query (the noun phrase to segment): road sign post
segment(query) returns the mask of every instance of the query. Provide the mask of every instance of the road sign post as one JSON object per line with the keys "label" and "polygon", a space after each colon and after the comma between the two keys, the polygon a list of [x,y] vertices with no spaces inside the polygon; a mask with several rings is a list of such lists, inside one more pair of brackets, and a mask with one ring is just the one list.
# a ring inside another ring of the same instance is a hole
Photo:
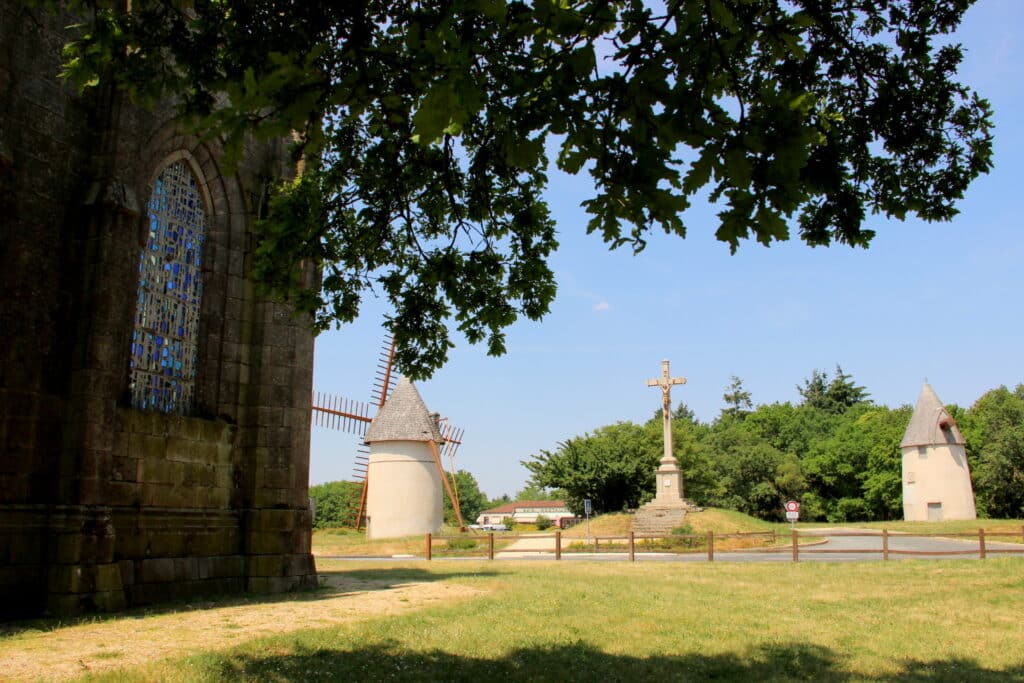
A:
{"label": "road sign post", "polygon": [[787,520],[794,524],[799,518],[799,512],[800,506],[799,502],[791,500],[785,504],[786,516]]}
{"label": "road sign post", "polygon": [[584,509],[586,517],[587,531],[587,543],[589,547],[591,540],[589,520],[592,510],[592,503],[591,499],[584,499]]}

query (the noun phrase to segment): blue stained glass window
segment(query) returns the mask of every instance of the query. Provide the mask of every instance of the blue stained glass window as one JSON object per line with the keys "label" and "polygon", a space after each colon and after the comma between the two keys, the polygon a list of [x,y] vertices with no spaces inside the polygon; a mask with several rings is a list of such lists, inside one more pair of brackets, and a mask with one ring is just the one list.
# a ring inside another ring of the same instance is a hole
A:
{"label": "blue stained glass window", "polygon": [[136,315],[130,355],[130,369],[132,405],[139,409],[181,414],[190,413],[194,400],[194,386],[202,280],[199,272],[200,256],[205,236],[205,214],[196,179],[186,164],[180,161],[165,168],[156,181],[147,208],[149,215],[149,239],[140,254]]}

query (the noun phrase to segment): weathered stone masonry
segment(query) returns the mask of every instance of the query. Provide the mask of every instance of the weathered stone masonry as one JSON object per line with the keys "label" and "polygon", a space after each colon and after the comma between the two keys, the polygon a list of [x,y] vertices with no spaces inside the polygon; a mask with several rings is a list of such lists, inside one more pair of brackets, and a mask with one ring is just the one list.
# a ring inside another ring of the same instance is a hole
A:
{"label": "weathered stone masonry", "polygon": [[[246,275],[254,245],[250,224],[266,184],[289,174],[283,143],[251,146],[236,174],[222,174],[218,145],[184,135],[167,110],[141,111],[110,90],[79,97],[56,78],[68,21],[10,0],[0,0],[0,615],[7,617],[44,612],[67,613],[226,591],[272,592],[315,585],[307,496],[313,344],[307,325],[285,306],[260,298]],[[128,397],[128,358],[136,297],[138,258],[146,236],[145,206],[155,177],[169,164],[183,159],[199,183],[207,217],[195,406],[186,416],[133,410]]]}

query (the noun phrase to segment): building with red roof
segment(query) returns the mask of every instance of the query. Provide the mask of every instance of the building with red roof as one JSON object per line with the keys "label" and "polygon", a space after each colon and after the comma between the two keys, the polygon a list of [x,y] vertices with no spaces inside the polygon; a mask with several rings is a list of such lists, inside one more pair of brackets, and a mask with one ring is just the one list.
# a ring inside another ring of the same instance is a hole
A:
{"label": "building with red roof", "polygon": [[551,520],[556,527],[561,527],[563,519],[576,517],[561,500],[525,500],[507,503],[497,507],[482,511],[476,519],[476,524],[484,527],[503,524],[506,519],[511,518],[515,523],[534,524],[539,516],[544,516]]}

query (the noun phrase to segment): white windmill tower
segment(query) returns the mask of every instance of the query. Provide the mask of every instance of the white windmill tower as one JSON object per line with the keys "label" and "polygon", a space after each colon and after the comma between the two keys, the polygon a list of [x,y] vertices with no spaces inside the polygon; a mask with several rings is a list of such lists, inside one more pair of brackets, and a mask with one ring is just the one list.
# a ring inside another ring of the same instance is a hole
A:
{"label": "white windmill tower", "polygon": [[450,487],[441,462],[440,446],[444,440],[439,427],[439,415],[430,413],[412,382],[403,376],[372,422],[364,438],[369,447],[366,506],[367,538],[388,538],[438,532],[443,522],[443,500],[446,488],[454,503],[457,499]]}
{"label": "white windmill tower", "polygon": [[903,503],[905,520],[934,521],[959,519],[976,520],[975,502],[965,448],[965,441],[953,418],[945,408],[930,385],[925,381],[914,411],[900,446],[902,451]]}

